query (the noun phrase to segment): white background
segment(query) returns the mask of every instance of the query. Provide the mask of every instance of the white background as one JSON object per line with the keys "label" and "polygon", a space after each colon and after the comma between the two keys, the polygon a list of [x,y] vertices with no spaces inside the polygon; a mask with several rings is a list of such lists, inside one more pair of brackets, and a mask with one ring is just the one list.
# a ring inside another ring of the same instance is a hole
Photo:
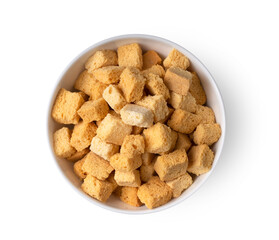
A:
{"label": "white background", "polygon": [[[278,153],[278,93],[279,46],[278,27],[279,19],[277,1],[150,1],[0,1],[0,59],[1,87],[0,102],[1,106],[0,131],[1,146],[0,203],[0,239],[176,239],[278,239],[278,216],[279,212],[278,181],[279,158]],[[224,98],[227,121],[227,133],[225,146],[217,167],[209,179],[197,193],[179,205],[162,212],[146,215],[126,215],[107,211],[92,204],[78,195],[66,182],[56,167],[48,148],[46,134],[46,117],[49,100],[59,75],[68,63],[85,48],[101,40],[114,36],[129,33],[140,33],[160,36],[180,44],[196,55],[208,68],[214,76]]]}

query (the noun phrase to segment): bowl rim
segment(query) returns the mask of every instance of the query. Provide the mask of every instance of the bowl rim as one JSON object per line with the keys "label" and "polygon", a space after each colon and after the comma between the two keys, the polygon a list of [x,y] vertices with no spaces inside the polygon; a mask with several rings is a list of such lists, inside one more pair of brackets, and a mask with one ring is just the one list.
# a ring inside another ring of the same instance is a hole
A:
{"label": "bowl rim", "polygon": [[[46,130],[47,132],[47,138],[49,149],[51,153],[56,166],[59,170],[64,179],[78,194],[92,203],[104,209],[119,213],[130,214],[144,214],[160,212],[160,211],[168,209],[174,206],[179,204],[191,196],[195,193],[201,188],[211,175],[215,168],[220,157],[222,153],[225,141],[226,131],[226,115],[224,103],[222,95],[216,82],[212,75],[207,68],[195,55],[185,48],[176,43],[161,37],[145,34],[125,34],[108,38],[98,42],[88,47],[71,60],[64,69],[61,73],[57,79],[51,92],[52,93],[48,103]],[[182,49],[190,54],[206,71],[209,78],[218,95],[217,97],[220,99],[220,103],[222,111],[221,113],[223,120],[222,135],[219,141],[220,141],[219,152],[215,156],[214,161],[212,167],[210,171],[199,184],[199,186],[193,190],[190,194],[184,197],[179,197],[173,202],[169,202],[168,204],[152,209],[148,209],[139,211],[135,210],[128,210],[120,209],[106,205],[105,203],[100,202],[81,192],[77,187],[73,185],[63,172],[56,159],[50,140],[52,136],[49,130],[49,122],[51,118],[52,102],[54,97],[53,95],[57,88],[62,78],[75,62],[79,60],[83,55],[95,48],[101,45],[114,41],[129,39],[134,39],[138,38],[146,40],[153,40],[165,43],[177,49]]]}

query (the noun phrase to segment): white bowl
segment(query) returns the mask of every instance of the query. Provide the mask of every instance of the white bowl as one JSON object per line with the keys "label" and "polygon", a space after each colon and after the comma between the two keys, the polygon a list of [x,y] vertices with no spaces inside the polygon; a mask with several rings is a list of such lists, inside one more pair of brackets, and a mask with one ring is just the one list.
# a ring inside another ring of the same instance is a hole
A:
{"label": "white bowl", "polygon": [[[93,45],[85,50],[72,60],[62,73],[58,80],[51,97],[48,112],[48,122],[47,129],[51,152],[61,172],[65,177],[70,185],[72,185],[76,191],[91,202],[103,208],[117,212],[135,214],[151,213],[163,210],[173,206],[183,201],[189,197],[200,188],[212,172],[216,165],[220,156],[224,143],[226,126],[225,119],[225,113],[222,98],[217,86],[213,78],[205,66],[190,52],[184,48],[168,40],[154,36],[146,35],[137,34],[133,35],[123,35],[107,39]],[[191,65],[191,70],[196,71],[199,76],[207,96],[207,105],[211,107],[215,112],[216,120],[221,126],[222,130],[222,135],[218,142],[213,145],[213,150],[215,153],[215,157],[211,171],[196,178],[194,182],[187,190],[183,192],[181,196],[173,199],[163,206],[150,210],[143,206],[138,208],[130,206],[122,202],[114,196],[111,196],[109,200],[105,203],[102,203],[86,195],[80,188],[80,181],[73,172],[73,164],[64,159],[56,157],[53,151],[53,133],[62,126],[62,125],[55,122],[51,117],[51,110],[56,96],[60,88],[64,88],[68,90],[74,90],[73,87],[75,81],[83,69],[86,61],[95,51],[102,49],[117,49],[118,46],[136,42],[140,44],[143,50],[154,50],[157,52],[164,58],[166,57],[172,48],[175,48],[184,54],[190,59]]]}

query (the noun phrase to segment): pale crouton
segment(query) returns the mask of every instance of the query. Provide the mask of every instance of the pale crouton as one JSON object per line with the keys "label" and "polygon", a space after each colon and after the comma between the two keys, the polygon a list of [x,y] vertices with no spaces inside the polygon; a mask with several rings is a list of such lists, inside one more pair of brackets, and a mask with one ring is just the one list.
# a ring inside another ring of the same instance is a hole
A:
{"label": "pale crouton", "polygon": [[63,158],[67,158],[75,154],[76,150],[72,145],[71,147],[70,141],[72,133],[72,132],[69,128],[65,127],[63,127],[55,132],[53,136],[53,146],[56,156]]}
{"label": "pale crouton", "polygon": [[120,113],[120,111],[127,103],[119,88],[115,85],[110,85],[104,90],[103,95],[103,97],[109,105],[116,113]]}
{"label": "pale crouton", "polygon": [[58,93],[52,109],[52,114],[51,112],[52,117],[56,122],[66,124],[77,124],[79,121],[80,117],[77,112],[84,102],[85,101],[83,97],[82,93],[76,92],[70,92],[63,88],[61,88]]}
{"label": "pale crouton", "polygon": [[115,171],[115,179],[118,185],[121,186],[138,187],[141,185],[140,175],[138,170],[132,170],[134,171],[127,172]]}
{"label": "pale crouton", "polygon": [[133,43],[131,44],[130,44],[118,47],[117,51],[118,55],[118,62],[119,66],[124,67],[135,67],[141,70],[143,65],[142,50],[138,43]]}
{"label": "pale crouton", "polygon": [[156,162],[155,160],[154,168],[156,172],[159,176],[162,181],[170,181],[186,173],[187,168],[188,164],[188,160],[187,155],[185,149],[178,149],[180,150],[175,150],[174,152],[157,157]]}
{"label": "pale crouton", "polygon": [[134,126],[143,127],[148,127],[152,126],[154,118],[153,112],[148,108],[134,104],[128,104],[122,108],[120,112],[121,118],[124,123]]}

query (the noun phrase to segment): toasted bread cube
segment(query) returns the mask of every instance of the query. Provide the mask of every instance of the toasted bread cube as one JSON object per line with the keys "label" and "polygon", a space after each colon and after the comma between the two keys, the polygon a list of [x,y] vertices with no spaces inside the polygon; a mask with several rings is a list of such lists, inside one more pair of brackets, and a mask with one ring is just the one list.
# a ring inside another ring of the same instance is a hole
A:
{"label": "toasted bread cube", "polygon": [[91,151],[83,158],[84,160],[84,162],[82,166],[82,169],[88,176],[89,174],[101,180],[103,180],[107,179],[110,174],[114,169],[113,168],[108,161],[105,160]]}
{"label": "toasted bread cube", "polygon": [[66,124],[77,124],[79,121],[80,117],[77,113],[78,109],[81,107],[85,100],[84,99],[82,93],[76,92],[70,92],[63,88],[61,88],[58,93],[52,109],[52,117],[56,122]]}
{"label": "toasted bread cube", "polygon": [[117,57],[117,53],[115,51],[111,50],[100,50],[98,51],[97,51],[89,58],[85,64],[85,68],[87,69],[89,73],[93,73],[94,70],[102,67],[111,66],[116,66],[118,63]]}
{"label": "toasted bread cube", "polygon": [[147,96],[145,97],[141,100],[137,102],[137,104],[144,107],[149,109],[153,112],[154,116],[154,122],[158,122],[162,120],[169,114],[169,110],[167,106],[167,103],[162,95],[157,95],[153,96]]}
{"label": "toasted bread cube", "polygon": [[141,202],[145,204],[147,208],[152,209],[160,206],[165,204],[171,200],[172,196],[172,191],[170,187],[156,176],[154,176],[146,183],[140,186],[138,190],[138,196]]}
{"label": "toasted bread cube", "polygon": [[124,154],[130,157],[135,157],[135,156],[143,154],[145,149],[145,142],[143,136],[139,135],[127,135],[124,139],[123,143],[121,147],[120,152],[122,154]]}
{"label": "toasted bread cube", "polygon": [[188,134],[190,133],[197,127],[201,120],[201,117],[195,114],[179,109],[175,110],[170,119],[168,122],[168,126],[172,128],[172,129],[181,133],[185,133]]}
{"label": "toasted bread cube", "polygon": [[148,127],[152,126],[154,118],[153,112],[148,108],[134,104],[128,104],[122,108],[120,112],[121,118],[124,123],[134,126],[143,127]]}
{"label": "toasted bread cube", "polygon": [[152,95],[163,95],[164,99],[166,100],[170,97],[170,93],[169,90],[164,83],[163,79],[159,77],[159,76],[152,73],[149,73],[146,78],[147,78],[146,83],[146,87]]}
{"label": "toasted bread cube", "polygon": [[182,192],[192,185],[193,181],[191,176],[186,172],[185,174],[171,181],[166,182],[168,186],[172,189],[174,199],[180,196]]}
{"label": "toasted bread cube", "polygon": [[185,149],[186,153],[189,150],[192,144],[192,143],[188,136],[184,134],[180,133],[178,133],[178,136],[177,141],[175,146],[175,150],[180,149]]}
{"label": "toasted bread cube", "polygon": [[94,123],[87,123],[82,121],[82,122],[79,123],[75,125],[73,131],[70,143],[77,151],[81,151],[86,148],[90,146],[92,139],[96,134],[97,127],[96,126]]}
{"label": "toasted bread cube", "polygon": [[151,177],[155,174],[154,166],[154,162],[148,165],[142,165],[140,168],[140,173],[141,181],[144,182],[148,182]]}
{"label": "toasted bread cube", "polygon": [[171,104],[174,109],[180,109],[193,113],[196,111],[197,106],[195,98],[192,96],[190,92],[188,92],[188,94],[186,96],[178,94],[174,92],[171,92],[170,94],[170,98],[168,102],[170,104]]}
{"label": "toasted bread cube", "polygon": [[115,154],[119,152],[119,146],[114,144],[108,143],[104,141],[97,136],[94,136],[91,142],[90,150],[93,152],[106,160],[108,160]]}
{"label": "toasted bread cube", "polygon": [[144,128],[143,127],[134,126],[133,125],[132,134],[137,135],[142,133]]}
{"label": "toasted bread cube", "polygon": [[75,153],[66,159],[69,161],[74,162],[83,158],[90,150],[87,148],[84,149],[80,151],[75,152]]}
{"label": "toasted bread cube", "polygon": [[113,168],[117,171],[125,172],[129,172],[134,170],[141,166],[142,162],[141,156],[140,155],[132,156],[133,157],[123,154],[117,153],[110,158],[110,163]]}
{"label": "toasted bread cube", "polygon": [[150,165],[155,156],[154,154],[148,152],[144,152],[142,155],[142,164],[145,165]]}
{"label": "toasted bread cube", "polygon": [[141,185],[140,175],[138,170],[134,170],[129,172],[125,172],[117,171],[116,169],[115,174],[115,179],[118,185],[121,186],[138,187]]}
{"label": "toasted bread cube", "polygon": [[118,83],[120,79],[120,76],[124,69],[124,67],[114,66],[106,66],[108,67],[103,67],[95,70],[92,72],[93,76],[99,81],[105,84],[107,84]]}
{"label": "toasted bread cube", "polygon": [[88,100],[95,100],[99,99],[103,97],[103,93],[104,91],[108,86],[108,85],[98,81],[96,81],[93,85],[92,90],[91,88],[90,99]]}
{"label": "toasted bread cube", "polygon": [[194,174],[198,176],[209,171],[211,169],[214,158],[214,154],[212,150],[205,144],[201,144],[203,145],[194,146],[191,148],[188,154],[189,160],[189,164],[187,170],[189,172]]}
{"label": "toasted bread cube", "polygon": [[171,116],[173,114],[174,110],[173,108],[168,107],[169,112],[164,119],[160,120],[159,122],[163,123],[167,122],[167,121]]}
{"label": "toasted bread cube", "polygon": [[172,143],[172,132],[170,128],[165,125],[161,123],[158,123],[143,131],[143,135],[145,139],[145,143],[146,151],[152,153],[161,153],[169,151],[171,147]]}
{"label": "toasted bread cube", "polygon": [[73,155],[76,151],[76,149],[75,148],[71,146],[70,142],[72,131],[66,127],[63,127],[55,132],[53,136],[53,146],[56,156],[63,158],[67,158]]}
{"label": "toasted bread cube", "polygon": [[183,70],[177,67],[172,67],[167,70],[164,78],[164,82],[168,89],[179,94],[186,96],[189,90],[190,86],[192,82],[192,75],[190,72],[186,71]]}
{"label": "toasted bread cube", "polygon": [[100,99],[85,102],[78,111],[78,113],[83,120],[84,122],[89,123],[89,122],[102,120],[107,114],[109,112],[109,108],[107,103],[106,102],[103,98],[98,98]]}
{"label": "toasted bread cube", "polygon": [[118,47],[117,51],[118,55],[118,62],[119,66],[124,67],[134,67],[139,69],[140,70],[141,70],[143,65],[142,50],[138,43],[133,43],[131,44],[130,44]]}
{"label": "toasted bread cube", "polygon": [[102,121],[100,125],[97,130],[97,136],[103,140],[104,141],[118,145],[122,145],[124,138],[132,132],[132,126],[127,125],[119,118],[110,114],[108,114]]}
{"label": "toasted bread cube", "polygon": [[93,75],[86,70],[84,70],[79,76],[74,85],[74,88],[81,91],[90,96],[92,92],[92,90],[97,81]]}
{"label": "toasted bread cube", "polygon": [[185,70],[190,66],[190,62],[188,58],[183,54],[177,50],[173,48],[167,57],[163,62],[164,67],[167,68],[174,67],[178,67],[184,70]]}
{"label": "toasted bread cube", "polygon": [[199,124],[196,129],[193,135],[193,141],[198,145],[205,144],[209,145],[209,146],[218,141],[221,135],[221,128],[219,124]]}
{"label": "toasted bread cube", "polygon": [[120,77],[119,87],[122,91],[125,98],[128,103],[140,100],[142,97],[145,83],[145,79],[138,69],[133,67],[130,67],[125,69],[122,73]]}
{"label": "toasted bread cube", "polygon": [[130,187],[124,186],[126,187],[122,187],[120,195],[120,200],[132,206],[139,207],[142,205],[142,204],[139,199],[137,195],[138,189],[137,187]]}
{"label": "toasted bread cube", "polygon": [[165,74],[165,72],[164,68],[160,65],[156,64],[158,65],[153,65],[153,66],[143,71],[142,70],[142,74],[146,77],[151,73],[155,74],[162,78],[164,78]]}
{"label": "toasted bread cube", "polygon": [[102,202],[106,202],[112,193],[113,190],[113,186],[111,182],[105,181],[100,180],[93,176],[89,175],[84,179],[84,180],[83,184],[81,186],[82,190],[90,196]]}
{"label": "toasted bread cube", "polygon": [[176,132],[172,130],[171,133],[171,146],[169,150],[163,153],[160,153],[160,155],[167,154],[173,151],[176,145],[177,138],[178,136],[177,132]]}
{"label": "toasted bread cube", "polygon": [[194,71],[192,74],[192,83],[190,87],[189,91],[196,100],[196,103],[200,105],[202,105],[206,103],[206,95],[204,90],[201,84],[197,74]]}
{"label": "toasted bread cube", "polygon": [[114,178],[115,172],[113,171],[106,180],[107,181],[111,183],[113,188],[113,192],[117,189],[118,185]]}
{"label": "toasted bread cube", "polygon": [[76,163],[75,161],[73,168],[74,172],[79,178],[80,179],[82,180],[83,179],[86,177],[86,173],[82,170],[82,167],[84,163],[85,159],[84,158],[80,160],[79,159]]}
{"label": "toasted bread cube", "polygon": [[188,164],[188,160],[187,155],[185,149],[178,149],[180,150],[175,150],[174,152],[157,157],[156,162],[155,160],[154,168],[156,172],[159,176],[162,181],[170,181],[186,173],[187,168]]}
{"label": "toasted bread cube", "polygon": [[143,54],[143,70],[147,69],[153,66],[153,65],[160,64],[161,64],[162,60],[156,51],[152,50],[151,50],[147,51],[147,52]]}
{"label": "toasted bread cube", "polygon": [[207,124],[211,123],[215,123],[215,115],[213,110],[209,107],[204,106],[200,105],[197,105],[196,112],[196,114],[200,116],[201,118],[201,123]]}
{"label": "toasted bread cube", "polygon": [[116,85],[110,85],[104,90],[103,95],[103,97],[109,105],[116,113],[120,113],[120,111],[127,103],[120,90]]}

